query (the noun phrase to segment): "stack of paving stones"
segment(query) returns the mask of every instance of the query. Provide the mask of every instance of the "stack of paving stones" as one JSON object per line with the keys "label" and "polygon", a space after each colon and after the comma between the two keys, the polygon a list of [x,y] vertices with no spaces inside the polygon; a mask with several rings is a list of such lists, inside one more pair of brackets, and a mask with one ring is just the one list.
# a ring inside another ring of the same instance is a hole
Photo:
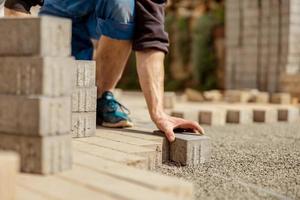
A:
{"label": "stack of paving stones", "polygon": [[87,137],[95,135],[96,127],[96,109],[97,89],[95,83],[96,65],[94,61],[84,61],[76,60],[75,84],[75,88],[72,94],[72,137],[78,138],[79,137]]}
{"label": "stack of paving stones", "polygon": [[0,47],[0,143],[0,149],[15,151],[20,154],[21,164],[21,171],[29,173],[51,174],[71,168],[72,161],[71,142],[71,92],[73,87],[72,78],[74,68],[74,59],[70,57],[71,31],[71,22],[65,19],[50,17],[44,17],[40,18],[4,18],[0,19],[0,36],[1,40]]}
{"label": "stack of paving stones", "polygon": [[3,200],[11,200],[16,199],[15,196],[17,183],[17,177],[19,170],[19,157],[16,153],[12,152],[0,151],[0,199]]}
{"label": "stack of paving stones", "polygon": [[[4,15],[4,3],[0,3],[0,17],[3,17]],[[0,0],[0,2],[1,2],[1,1]]]}
{"label": "stack of paving stones", "polygon": [[226,85],[227,89],[235,89],[252,88],[272,93],[282,91],[296,93],[293,91],[289,91],[289,87],[281,86],[285,82],[286,78],[281,78],[290,75],[300,75],[300,49],[297,44],[300,33],[300,1],[294,0],[288,0],[284,1],[278,0],[255,0],[251,1],[227,0],[226,3],[226,68]]}

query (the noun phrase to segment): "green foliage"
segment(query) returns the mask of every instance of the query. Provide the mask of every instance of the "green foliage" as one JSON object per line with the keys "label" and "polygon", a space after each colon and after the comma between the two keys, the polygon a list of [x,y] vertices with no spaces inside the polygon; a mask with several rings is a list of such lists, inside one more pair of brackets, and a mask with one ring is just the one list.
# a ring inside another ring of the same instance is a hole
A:
{"label": "green foliage", "polygon": [[189,23],[190,19],[189,17],[184,16],[182,17],[178,17],[177,22],[177,27],[176,32],[177,32],[176,36],[177,36],[175,43],[176,42],[178,46],[177,47],[180,52],[180,60],[183,65],[190,62],[190,55],[191,51],[190,44],[191,43]]}
{"label": "green foliage", "polygon": [[140,90],[140,86],[139,84],[137,72],[136,67],[136,61],[134,53],[132,53],[131,56],[130,56],[124,72],[124,75],[120,81],[118,85],[119,88],[126,90]]}
{"label": "green foliage", "polygon": [[197,89],[203,90],[216,89],[218,84],[217,81],[217,77],[216,72],[218,64],[214,48],[214,42],[213,31],[216,26],[224,24],[224,8],[220,6],[216,9],[211,11],[198,18],[196,22],[195,28],[193,32],[193,43],[192,50],[193,48],[192,61],[194,78],[198,85]]}
{"label": "green foliage", "polygon": [[[192,30],[190,25],[191,17],[177,15],[171,11],[167,13],[165,21],[165,27],[170,37],[170,44],[169,53],[166,57],[165,62],[165,86],[166,90],[184,90],[186,86],[201,90],[213,89],[217,88],[217,77],[216,72],[218,64],[214,49],[214,41],[213,32],[215,27],[224,24],[224,7],[220,6],[216,7],[197,19],[194,27]],[[135,56],[131,55],[122,79],[119,84],[119,87],[128,90],[133,90],[140,89],[136,68]],[[191,76],[184,80],[176,80],[172,79],[170,67],[173,60],[180,63],[185,70],[191,63],[193,69]]]}

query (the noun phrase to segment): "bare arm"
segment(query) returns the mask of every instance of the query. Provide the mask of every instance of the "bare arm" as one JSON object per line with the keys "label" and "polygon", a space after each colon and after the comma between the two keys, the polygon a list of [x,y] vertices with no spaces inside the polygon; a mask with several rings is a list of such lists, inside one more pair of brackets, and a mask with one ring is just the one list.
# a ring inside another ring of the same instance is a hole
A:
{"label": "bare arm", "polygon": [[151,118],[156,125],[160,130],[164,132],[169,141],[175,141],[174,130],[176,128],[192,129],[195,132],[204,133],[204,131],[197,122],[190,121],[179,118],[172,117],[168,115],[164,112],[163,106],[164,86],[164,53],[160,51],[154,50],[148,50],[144,51],[137,51],[136,55],[137,59],[137,68],[140,82],[148,107]]}

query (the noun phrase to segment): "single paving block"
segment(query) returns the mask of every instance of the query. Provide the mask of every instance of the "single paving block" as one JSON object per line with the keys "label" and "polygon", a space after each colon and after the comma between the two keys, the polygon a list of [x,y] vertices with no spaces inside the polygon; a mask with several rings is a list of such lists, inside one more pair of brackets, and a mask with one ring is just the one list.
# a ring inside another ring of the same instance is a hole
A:
{"label": "single paving block", "polygon": [[226,121],[226,110],[220,107],[218,108],[211,108],[207,107],[209,108],[201,108],[201,110],[199,110],[199,122],[200,124],[213,125],[211,126],[218,125],[225,125]]}
{"label": "single paving block", "polygon": [[93,136],[95,135],[96,127],[96,112],[73,112],[72,115],[72,125],[71,129],[72,135],[73,138],[80,137],[88,137]]}
{"label": "single paving block", "polygon": [[175,109],[171,111],[171,115],[175,117],[181,118],[194,121],[198,121],[198,112],[196,110],[186,109]]}
{"label": "single paving block", "polygon": [[26,95],[34,95],[57,96],[71,95],[71,92],[73,88],[73,78],[69,75],[74,73],[74,62],[73,58],[69,57],[24,57],[2,57],[0,64],[0,93],[3,94]]}
{"label": "single paving block", "polygon": [[59,97],[51,98],[53,97],[30,96],[2,95],[0,95],[0,132],[3,133],[14,134],[39,136],[56,135],[70,133],[71,125],[71,101],[70,97]]}
{"label": "single paving block", "polygon": [[278,121],[290,122],[294,122],[298,120],[299,120],[300,116],[299,108],[295,106],[279,106],[278,109]]}
{"label": "single paving block", "polygon": [[187,95],[187,99],[188,101],[197,102],[203,102],[205,100],[203,94],[197,90],[192,89],[188,88],[185,91],[186,97]]}
{"label": "single paving block", "polygon": [[271,99],[271,103],[278,104],[291,104],[292,98],[290,94],[288,93],[275,93],[277,94],[272,94]]}
{"label": "single paving block", "polygon": [[21,160],[21,171],[27,173],[48,174],[52,174],[66,170],[71,168],[72,164],[72,159],[71,138],[70,134],[57,136],[49,136],[45,137],[35,136],[22,136],[0,133],[0,149],[4,150],[8,150],[15,151],[20,154]]}
{"label": "single paving block", "polygon": [[276,109],[274,108],[262,107],[258,107],[253,109],[253,120],[254,122],[265,123],[273,123],[278,121],[278,113]]}
{"label": "single paving block", "polygon": [[223,93],[222,95],[221,91],[217,90],[210,90],[212,91],[207,91],[203,93],[204,96],[207,101],[218,102],[223,100]]}
{"label": "single paving block", "polygon": [[232,103],[235,103],[240,102],[245,103],[251,101],[251,100],[253,97],[253,96],[250,91],[246,91],[232,90],[227,90],[224,97],[225,101]]}
{"label": "single paving block", "polygon": [[17,183],[16,182],[19,171],[20,166],[19,161],[19,156],[15,153],[14,152],[0,151],[0,199],[3,200],[11,200],[15,199],[16,187]]}
{"label": "single paving block", "polygon": [[97,92],[97,88],[95,87],[92,87],[88,88],[78,88],[73,91],[72,98],[72,112],[96,112],[96,108]]}
{"label": "single paving block", "polygon": [[81,87],[91,87],[95,86],[96,72],[96,63],[95,61],[77,60],[76,61],[76,73],[75,84],[76,88]]}
{"label": "single paving block", "polygon": [[269,93],[265,92],[258,92],[255,96],[255,102],[258,103],[269,103],[270,97]]}
{"label": "single paving block", "polygon": [[249,108],[237,107],[231,107],[227,109],[226,120],[227,123],[242,124],[248,124],[253,123],[253,110]]}
{"label": "single paving block", "polygon": [[71,22],[69,19],[65,19],[56,17],[43,16],[43,17],[14,18],[0,18],[0,36],[1,40],[0,49],[0,56],[33,56],[37,55],[42,56],[65,57],[71,55]]}
{"label": "single paving block", "polygon": [[206,136],[201,135],[197,135],[194,133],[175,133],[176,139],[173,143],[170,144],[170,159],[175,162],[177,162],[183,165],[187,165],[189,166],[201,164],[209,161],[210,159],[211,150],[210,143],[210,138]]}
{"label": "single paving block", "polygon": [[176,103],[176,94],[173,92],[165,92],[164,95],[164,108],[167,109],[173,109]]}

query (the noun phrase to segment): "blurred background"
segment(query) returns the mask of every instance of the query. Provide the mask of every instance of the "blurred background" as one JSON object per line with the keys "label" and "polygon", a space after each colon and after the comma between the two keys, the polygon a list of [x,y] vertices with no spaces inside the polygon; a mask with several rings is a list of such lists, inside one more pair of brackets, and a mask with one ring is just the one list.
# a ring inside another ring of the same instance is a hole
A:
{"label": "blurred background", "polygon": [[[165,66],[166,75],[165,82],[165,91],[183,92],[187,88],[195,89],[201,92],[211,90],[246,90],[253,89],[270,93],[288,93],[300,100],[300,48],[299,44],[300,32],[300,0],[168,0],[166,12],[165,26],[170,38],[170,52],[166,55]],[[125,90],[140,90],[138,81],[134,53],[129,60],[123,77],[118,87]],[[33,15],[38,12],[39,8],[35,6],[32,10]],[[3,11],[0,4],[0,16]]]}
{"label": "blurred background", "polygon": [[[224,30],[224,24],[225,20],[224,15],[225,6],[223,0],[174,0],[169,2],[166,13],[166,20],[165,25],[170,38],[170,51],[166,58],[165,67],[166,74],[165,87],[167,91],[179,91],[183,90],[187,87],[201,90],[220,89],[224,89],[224,65],[225,61]],[[119,85],[120,88],[133,90],[139,88],[134,55],[132,55],[122,80]]]}
{"label": "blurred background", "polygon": [[[166,90],[180,92],[187,88],[191,88],[203,91],[217,89],[221,90],[230,89],[240,90],[249,89],[255,89],[271,93],[282,92],[290,93],[295,97],[300,97],[300,49],[299,44],[300,28],[300,1],[296,0],[171,0],[167,8],[165,25],[170,37],[170,50],[165,63],[166,76],[165,83]],[[132,55],[122,80],[119,85],[120,88],[130,90],[139,89],[138,81],[136,72],[134,55]]]}

